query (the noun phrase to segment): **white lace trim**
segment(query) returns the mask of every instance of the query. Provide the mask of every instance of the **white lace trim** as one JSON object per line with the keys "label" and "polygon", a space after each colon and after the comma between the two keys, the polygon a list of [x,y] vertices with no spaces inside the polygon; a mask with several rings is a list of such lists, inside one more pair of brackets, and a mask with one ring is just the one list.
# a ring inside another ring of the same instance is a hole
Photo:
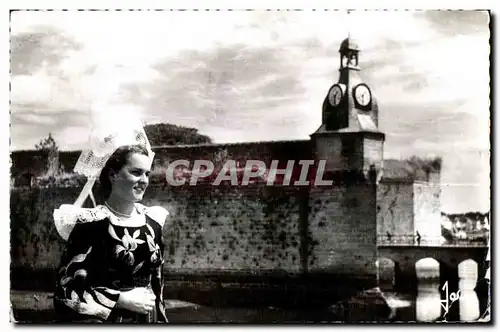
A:
{"label": "white lace trim", "polygon": [[[67,241],[73,229],[77,223],[86,223],[101,220],[109,217],[116,220],[116,216],[104,206],[100,205],[95,208],[83,208],[68,204],[62,204],[59,208],[54,210],[53,215],[54,223],[57,231],[62,238]],[[147,207],[141,204],[137,204],[139,212],[146,214],[154,220],[161,226],[163,227],[164,223],[169,214],[169,212],[164,208],[160,206]]]}
{"label": "white lace trim", "polygon": [[137,206],[140,211],[143,212],[158,223],[162,228],[167,218],[169,215],[169,211],[164,208],[160,206],[155,206],[147,207],[143,205],[138,203]]}
{"label": "white lace trim", "polygon": [[53,216],[54,222],[56,229],[61,237],[65,240],[67,240],[77,222],[81,223],[85,223],[103,219],[108,217],[108,212],[101,206],[94,208],[83,208],[79,207],[69,204],[62,204],[59,208],[54,210]]}

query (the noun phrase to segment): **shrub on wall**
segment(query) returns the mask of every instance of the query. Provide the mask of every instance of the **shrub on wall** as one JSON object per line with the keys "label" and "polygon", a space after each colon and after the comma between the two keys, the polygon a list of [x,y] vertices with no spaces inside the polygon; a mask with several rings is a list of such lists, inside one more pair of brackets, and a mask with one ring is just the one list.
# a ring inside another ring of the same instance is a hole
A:
{"label": "shrub on wall", "polygon": [[434,157],[424,158],[416,156],[411,156],[407,161],[414,169],[416,171],[421,170],[425,172],[425,173],[432,172],[440,172],[442,167],[442,157]]}
{"label": "shrub on wall", "polygon": [[82,187],[86,181],[86,177],[71,173],[64,173],[56,176],[51,175],[47,174],[34,178],[33,182],[32,187],[39,188],[43,188],[54,187],[58,188],[77,187]]}

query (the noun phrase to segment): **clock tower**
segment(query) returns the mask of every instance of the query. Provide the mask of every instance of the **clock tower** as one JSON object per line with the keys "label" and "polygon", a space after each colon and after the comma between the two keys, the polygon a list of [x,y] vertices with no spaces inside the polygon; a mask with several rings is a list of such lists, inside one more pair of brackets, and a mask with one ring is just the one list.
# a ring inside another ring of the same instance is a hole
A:
{"label": "clock tower", "polygon": [[339,51],[340,55],[339,74],[338,81],[331,86],[327,92],[322,107],[322,125],[310,136],[313,140],[317,159],[326,161],[326,172],[340,174],[341,178],[346,173],[357,175],[355,178],[362,181],[376,182],[381,176],[383,157],[383,144],[386,136],[378,128],[378,107],[376,99],[370,86],[363,81],[360,74],[359,59],[360,50],[357,44],[352,38],[348,37],[341,44]]}

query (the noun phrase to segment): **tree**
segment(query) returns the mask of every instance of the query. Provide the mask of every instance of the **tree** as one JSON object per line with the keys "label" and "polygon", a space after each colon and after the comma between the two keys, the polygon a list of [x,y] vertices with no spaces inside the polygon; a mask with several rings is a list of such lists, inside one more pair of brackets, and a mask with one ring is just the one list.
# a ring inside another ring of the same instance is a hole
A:
{"label": "tree", "polygon": [[152,146],[170,145],[195,144],[212,143],[210,137],[200,134],[197,129],[169,124],[159,123],[161,124],[154,124],[146,125],[144,128],[149,141]]}
{"label": "tree", "polygon": [[49,131],[49,134],[47,138],[40,140],[38,144],[35,144],[35,148],[36,150],[45,151],[58,151],[58,147],[56,142],[51,133]]}
{"label": "tree", "polygon": [[48,137],[39,141],[39,143],[35,145],[36,150],[47,152],[48,164],[47,175],[52,176],[58,175],[59,167],[59,149],[56,142],[51,133],[49,133]]}

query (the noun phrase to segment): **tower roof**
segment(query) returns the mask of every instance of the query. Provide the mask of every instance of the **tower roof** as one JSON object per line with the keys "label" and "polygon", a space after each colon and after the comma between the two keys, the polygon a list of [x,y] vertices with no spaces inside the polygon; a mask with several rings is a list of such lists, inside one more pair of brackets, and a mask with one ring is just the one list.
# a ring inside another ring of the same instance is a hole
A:
{"label": "tower roof", "polygon": [[340,47],[339,52],[350,50],[360,51],[360,49],[357,42],[351,37],[347,37],[349,38],[344,39],[341,44]]}

